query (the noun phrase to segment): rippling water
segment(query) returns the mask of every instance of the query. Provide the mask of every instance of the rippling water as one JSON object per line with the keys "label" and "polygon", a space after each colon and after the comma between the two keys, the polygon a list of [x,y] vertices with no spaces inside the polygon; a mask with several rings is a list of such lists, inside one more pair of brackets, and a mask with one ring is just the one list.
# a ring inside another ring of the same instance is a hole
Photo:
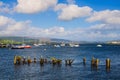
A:
{"label": "rippling water", "polygon": [[[18,50],[12,49],[0,49],[0,80],[120,80],[120,46],[114,45],[103,45],[103,47],[96,47],[96,45],[81,45],[81,46],[77,48],[65,47],[60,47],[56,48],[51,46],[47,46],[33,47],[30,49],[16,49]],[[55,57],[63,60],[61,66],[52,66],[52,64],[45,64],[44,66],[40,66],[40,64],[38,63],[34,64],[33,62],[31,65],[14,65],[13,62],[14,55],[18,55],[25,56],[25,57],[29,56],[33,59],[35,56],[37,59],[37,60],[39,59],[41,55],[49,59],[51,57]],[[93,56],[96,58],[98,58],[100,61],[98,69],[91,69],[90,61]],[[110,58],[111,60],[111,68],[109,72],[106,71],[105,66],[105,62],[106,58]],[[73,62],[72,66],[65,66],[64,60],[68,58],[75,59],[74,64]],[[87,60],[86,65],[85,67],[82,63],[83,56],[84,58],[85,56]]]}

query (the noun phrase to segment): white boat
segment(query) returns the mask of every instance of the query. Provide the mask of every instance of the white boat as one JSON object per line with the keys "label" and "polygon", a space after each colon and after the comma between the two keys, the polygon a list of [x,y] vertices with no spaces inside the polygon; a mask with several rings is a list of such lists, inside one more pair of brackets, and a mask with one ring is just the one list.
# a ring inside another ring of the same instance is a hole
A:
{"label": "white boat", "polygon": [[54,45],[54,47],[60,47],[60,45]]}
{"label": "white boat", "polygon": [[37,47],[38,46],[43,46],[47,44],[43,44],[39,43],[40,44],[32,44]]}
{"label": "white boat", "polygon": [[11,49],[24,49],[25,47],[21,45],[13,45],[12,44]]}
{"label": "white boat", "polygon": [[21,45],[25,48],[31,48],[31,46],[29,45],[23,44]]}
{"label": "white boat", "polygon": [[77,44],[75,44],[74,47],[79,47],[79,45]]}
{"label": "white boat", "polygon": [[102,47],[102,45],[100,44],[98,44],[97,47]]}
{"label": "white boat", "polygon": [[70,43],[69,46],[72,47],[79,47],[79,44],[74,44]]}
{"label": "white boat", "polygon": [[34,44],[32,45],[36,46],[38,46],[40,45]]}
{"label": "white boat", "polygon": [[59,45],[63,47],[66,45],[63,43],[61,44]]}

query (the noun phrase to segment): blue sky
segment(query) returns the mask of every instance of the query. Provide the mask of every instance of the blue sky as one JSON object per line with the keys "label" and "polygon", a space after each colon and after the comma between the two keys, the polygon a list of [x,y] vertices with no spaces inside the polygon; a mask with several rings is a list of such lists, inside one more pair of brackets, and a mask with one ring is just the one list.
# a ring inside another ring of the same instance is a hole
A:
{"label": "blue sky", "polygon": [[65,39],[81,41],[99,41],[116,40],[120,40],[120,0],[35,0],[0,0],[0,36],[20,36],[39,37],[59,38]]}

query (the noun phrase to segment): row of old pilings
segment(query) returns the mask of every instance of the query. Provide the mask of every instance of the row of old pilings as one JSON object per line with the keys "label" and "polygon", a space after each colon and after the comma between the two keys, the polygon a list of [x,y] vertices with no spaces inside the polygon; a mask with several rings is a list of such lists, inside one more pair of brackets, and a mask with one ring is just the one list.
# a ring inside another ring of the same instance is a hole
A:
{"label": "row of old pilings", "polygon": [[[45,64],[45,63],[49,63],[55,65],[61,65],[62,64],[62,60],[61,59],[57,59],[53,57],[52,57],[50,61],[47,60],[47,58],[43,58],[41,57],[38,62],[36,58],[33,59],[33,60],[28,56],[27,58],[20,56],[14,56],[14,63],[15,65],[26,64],[36,63],[39,62],[41,66]],[[71,66],[74,60],[72,59],[66,59],[65,61],[65,65],[67,65]]]}
{"label": "row of old pilings", "polygon": [[[20,63],[27,64],[28,62],[28,64],[32,63],[32,59],[29,57],[26,59],[25,57],[19,56],[14,56],[14,62],[15,66],[17,64],[22,64]],[[35,61],[34,60],[34,62],[35,62]]]}
{"label": "row of old pilings", "polygon": [[[33,62],[33,63],[37,63],[37,59],[35,57],[33,60],[28,56],[27,58],[20,56],[14,56],[14,62],[15,66],[17,64],[29,64]],[[43,58],[42,59],[41,57],[39,61],[42,66],[44,63],[47,63],[47,59]]]}
{"label": "row of old pilings", "polygon": [[[94,59],[96,58],[92,57],[91,62],[91,68],[94,68],[92,69],[96,68],[97,69],[99,65],[100,60],[98,59]],[[111,63],[110,65],[111,61],[108,57],[106,60],[106,70],[110,70],[110,69]],[[84,56],[83,61],[83,65],[86,65],[86,58]]]}
{"label": "row of old pilings", "polygon": [[92,67],[98,67],[99,61],[100,63],[99,59],[94,59],[96,58],[92,57],[91,64]]}
{"label": "row of old pilings", "polygon": [[[26,58],[21,56],[14,56],[14,62],[15,66],[17,64],[28,64],[35,63],[39,62],[41,66],[45,64],[45,63],[49,63],[53,65],[53,66],[56,65],[61,65],[62,64],[62,60],[61,59],[57,59],[53,57],[52,56],[51,60],[47,60],[47,58],[40,57],[40,58],[37,62],[37,60],[35,57],[33,60],[29,57]],[[91,68],[93,69],[97,69],[99,65],[100,61],[99,59],[92,57],[91,62]],[[106,60],[106,70],[108,70],[109,72],[111,65],[111,63],[110,65],[111,61],[108,57]],[[66,67],[67,65],[70,66],[71,66],[74,60],[75,59],[66,59],[65,62]],[[83,59],[83,65],[86,65],[86,61],[87,61],[85,57]]]}

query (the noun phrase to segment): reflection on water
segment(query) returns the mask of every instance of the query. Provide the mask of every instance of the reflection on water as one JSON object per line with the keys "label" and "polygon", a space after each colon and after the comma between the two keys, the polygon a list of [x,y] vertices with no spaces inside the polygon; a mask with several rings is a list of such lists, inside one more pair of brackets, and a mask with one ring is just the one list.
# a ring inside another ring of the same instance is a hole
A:
{"label": "reflection on water", "polygon": [[[111,80],[119,80],[120,73],[119,69],[120,71],[120,53],[119,55],[120,50],[120,46],[102,45],[104,46],[99,48],[95,46],[97,45],[81,45],[80,47],[74,48],[67,47],[61,48],[63,47],[58,48],[50,47],[49,46],[39,47],[28,49],[18,50],[0,49],[0,80],[106,80],[110,79]],[[18,55],[25,56],[25,57],[30,56],[32,60],[35,58],[38,60],[39,60],[41,55],[49,60],[51,56],[52,57],[55,57],[59,59],[62,59],[62,64],[60,65],[54,65],[50,63],[45,63],[44,65],[40,65],[40,62],[35,63],[31,63],[29,66],[28,64],[14,65],[13,62],[14,55]],[[91,67],[91,60],[93,56],[96,58],[98,58],[100,61],[98,67]],[[110,69],[106,69],[105,62],[106,58],[110,58],[111,60],[111,67]],[[67,59],[74,59],[74,61],[72,65],[71,66],[67,65],[65,65],[65,60]],[[83,57],[86,57],[86,62],[84,65],[83,62]],[[47,50],[44,50],[45,49]]]}

